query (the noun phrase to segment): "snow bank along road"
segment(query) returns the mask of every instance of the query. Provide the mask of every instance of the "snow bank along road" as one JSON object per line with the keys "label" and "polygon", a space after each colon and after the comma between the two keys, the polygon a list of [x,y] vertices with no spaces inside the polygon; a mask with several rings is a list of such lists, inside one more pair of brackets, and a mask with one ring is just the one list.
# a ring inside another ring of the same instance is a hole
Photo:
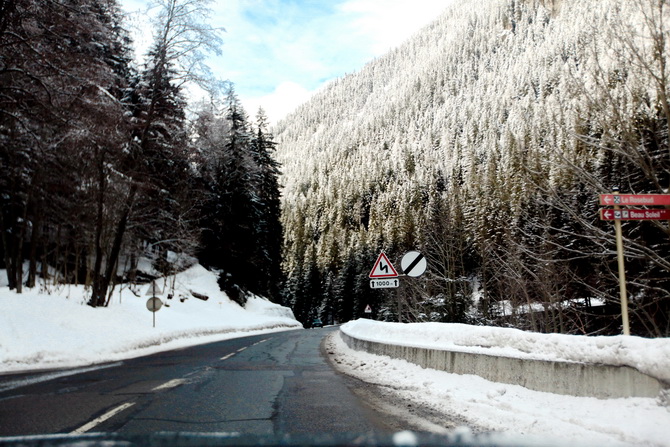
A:
{"label": "snow bank along road", "polygon": [[[334,353],[333,360],[343,372],[375,385],[389,395],[403,399],[413,408],[421,410],[421,416],[444,428],[455,421],[477,433],[490,433],[499,434],[494,443],[507,445],[598,446],[621,446],[670,447],[670,395],[664,391],[655,397],[601,398],[565,395],[531,390],[519,385],[494,382],[472,374],[456,374],[427,368],[402,360],[352,349],[344,341],[344,332],[351,329],[351,323],[346,323],[339,332],[328,338],[327,348]],[[545,352],[539,347],[546,341],[556,342],[556,335],[511,333],[500,328],[472,328],[471,333],[450,334],[445,338],[457,341],[461,348],[477,343],[482,351],[501,351],[495,347],[481,348],[487,342],[480,332],[495,334],[496,345],[509,345],[501,349],[511,354],[510,345],[527,346],[522,340],[530,334],[536,349],[532,354],[541,358],[576,358],[577,351],[582,351],[579,357],[592,359],[609,357],[612,364],[616,361],[634,364],[645,371],[654,372],[653,356],[648,352],[630,351],[632,357],[643,357],[632,363],[622,348],[616,355],[606,355],[606,345],[593,353],[576,349],[574,345],[591,344],[594,340],[569,339],[568,353],[557,355],[563,343],[548,343]],[[450,325],[435,326],[441,331],[432,331],[423,323],[413,328],[408,324],[403,325],[404,331],[392,330],[396,323],[379,324],[366,337],[387,340],[387,344],[430,346],[433,339],[441,338],[444,332],[450,332]],[[608,338],[597,340],[598,344],[626,345]],[[664,342],[660,340],[660,349],[648,349],[654,354],[664,350]],[[656,363],[665,364],[667,356],[661,356]],[[454,346],[442,339],[438,346]],[[362,330],[353,330],[360,336]]]}
{"label": "snow bank along road", "polygon": [[634,397],[655,397],[669,389],[670,385],[627,366],[615,366],[599,364],[558,361],[521,359],[517,358],[437,349],[432,349],[402,345],[381,343],[360,339],[343,332],[341,337],[350,348],[371,353],[409,361],[422,367],[459,374],[471,374],[479,376],[490,381],[523,386],[528,389],[566,395],[605,398]]}
{"label": "snow bank along road", "polygon": [[0,437],[53,433],[67,433],[114,432],[128,434],[144,434],[165,431],[176,432],[237,432],[267,436],[285,433],[346,433],[388,432],[411,427],[396,417],[381,414],[361,401],[359,390],[370,386],[339,374],[330,367],[320,348],[323,337],[334,329],[291,331],[240,338],[166,352],[145,357],[77,370],[0,376]]}
{"label": "snow bank along road", "polygon": [[[585,336],[551,333],[547,334],[522,331],[518,329],[450,323],[393,323],[361,319],[344,324],[340,330],[350,338],[351,345],[360,342],[360,348],[370,351],[387,351],[383,354],[410,360],[425,367],[447,370],[461,374],[476,374],[497,382],[516,383],[533,389],[564,394],[602,397],[657,396],[661,390],[670,386],[670,339],[664,338],[651,339],[634,336]],[[560,376],[564,382],[611,382],[607,383],[584,383],[577,387],[572,383],[551,383],[547,376]]]}

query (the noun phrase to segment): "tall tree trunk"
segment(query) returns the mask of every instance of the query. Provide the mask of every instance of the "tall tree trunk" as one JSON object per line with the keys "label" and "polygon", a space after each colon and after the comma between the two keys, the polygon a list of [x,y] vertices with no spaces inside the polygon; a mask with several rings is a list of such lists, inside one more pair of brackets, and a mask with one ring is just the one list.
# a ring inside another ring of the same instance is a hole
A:
{"label": "tall tree trunk", "polygon": [[104,160],[102,156],[98,156],[98,186],[97,209],[95,236],[95,260],[93,270],[93,284],[92,297],[89,304],[96,307],[100,296],[104,296],[104,291],[99,290],[102,285],[101,274],[103,253],[102,246],[103,219],[104,217],[104,196],[106,183],[104,169]]}
{"label": "tall tree trunk", "polygon": [[23,281],[23,248],[28,222],[28,212],[29,206],[32,200],[32,187],[31,189],[23,209],[23,214],[18,234],[15,241],[15,247],[14,260],[16,279],[16,293],[22,293]]}
{"label": "tall tree trunk", "polygon": [[16,275],[13,262],[14,258],[12,255],[13,251],[13,240],[6,224],[5,223],[5,213],[0,213],[0,225],[1,241],[3,245],[3,254],[7,275],[8,285],[10,290],[15,289],[16,285]]}
{"label": "tall tree trunk", "polygon": [[36,219],[33,225],[31,236],[29,259],[29,271],[26,285],[31,288],[35,287],[37,272],[37,248],[41,239],[43,214],[42,212],[37,211]]}
{"label": "tall tree trunk", "polygon": [[93,307],[105,306],[106,300],[106,292],[111,281],[120,252],[128,221],[138,188],[137,184],[133,182],[130,187],[128,196],[123,206],[122,213],[118,222],[111,251],[107,259],[106,267],[104,276],[99,278],[95,278],[92,296],[88,303]]}
{"label": "tall tree trunk", "polygon": [[60,241],[62,240],[62,225],[59,223],[57,228],[56,237],[55,251],[53,263],[54,267],[54,273],[52,285],[55,286],[58,284],[60,276],[60,253],[61,245]]}

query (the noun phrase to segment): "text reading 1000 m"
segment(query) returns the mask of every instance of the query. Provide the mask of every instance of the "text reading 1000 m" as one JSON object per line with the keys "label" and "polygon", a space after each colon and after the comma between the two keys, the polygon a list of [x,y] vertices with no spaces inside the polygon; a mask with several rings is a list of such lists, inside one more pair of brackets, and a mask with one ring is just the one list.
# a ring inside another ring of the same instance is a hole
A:
{"label": "text reading 1000 m", "polygon": [[371,280],[370,283],[370,287],[374,289],[375,288],[397,288],[399,285],[399,280],[396,278],[392,279],[385,279]]}

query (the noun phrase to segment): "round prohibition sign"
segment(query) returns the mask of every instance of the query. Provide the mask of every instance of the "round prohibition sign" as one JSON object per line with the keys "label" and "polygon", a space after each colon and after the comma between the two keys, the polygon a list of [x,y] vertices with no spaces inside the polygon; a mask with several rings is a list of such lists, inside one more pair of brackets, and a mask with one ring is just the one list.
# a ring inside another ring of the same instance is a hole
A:
{"label": "round prohibition sign", "polygon": [[157,311],[163,306],[163,302],[157,297],[152,297],[147,300],[146,306],[148,310],[155,313]]}
{"label": "round prohibition sign", "polygon": [[411,251],[406,253],[403,257],[401,261],[401,268],[405,275],[412,277],[418,277],[422,275],[426,270],[427,266],[427,262],[424,256],[419,252],[415,251]]}

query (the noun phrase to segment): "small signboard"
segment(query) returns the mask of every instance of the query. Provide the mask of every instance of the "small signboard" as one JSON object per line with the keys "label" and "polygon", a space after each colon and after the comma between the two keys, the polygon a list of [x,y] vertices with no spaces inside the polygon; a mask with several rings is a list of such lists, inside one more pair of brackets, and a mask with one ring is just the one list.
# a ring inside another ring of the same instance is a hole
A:
{"label": "small signboard", "polygon": [[670,205],[670,194],[599,194],[600,205],[605,206],[614,206],[618,205],[627,206],[639,206],[643,205],[648,206],[661,206]]}
{"label": "small signboard", "polygon": [[157,284],[157,280],[154,280],[148,287],[145,295],[147,296],[151,296],[162,295],[163,292],[161,287]]}
{"label": "small signboard", "polygon": [[370,305],[367,305],[364,310],[364,314],[365,313],[367,314],[372,313],[372,309]]}
{"label": "small signboard", "polygon": [[399,287],[399,278],[390,278],[388,279],[372,279],[370,282],[370,286],[372,289],[389,288],[395,288]]}
{"label": "small signboard", "polygon": [[376,261],[372,270],[369,275],[370,278],[395,278],[399,275],[395,269],[384,252],[381,252]]}
{"label": "small signboard", "polygon": [[632,206],[670,206],[670,194],[618,194],[618,187],[613,194],[599,194],[599,202],[600,206],[610,206],[614,208],[600,209],[600,220],[614,221],[615,234],[619,275],[619,283],[623,332],[624,336],[630,334],[628,314],[628,300],[626,287],[622,227],[621,221],[670,220],[670,209],[643,209],[628,208]]}
{"label": "small signboard", "polygon": [[600,209],[600,219],[608,221],[617,220],[670,220],[670,209],[619,209],[615,210],[611,209]]}
{"label": "small signboard", "polygon": [[419,252],[415,251],[411,251],[406,253],[403,257],[401,261],[401,268],[404,274],[411,277],[418,277],[422,275],[426,270],[427,266],[427,262],[424,256]]}

